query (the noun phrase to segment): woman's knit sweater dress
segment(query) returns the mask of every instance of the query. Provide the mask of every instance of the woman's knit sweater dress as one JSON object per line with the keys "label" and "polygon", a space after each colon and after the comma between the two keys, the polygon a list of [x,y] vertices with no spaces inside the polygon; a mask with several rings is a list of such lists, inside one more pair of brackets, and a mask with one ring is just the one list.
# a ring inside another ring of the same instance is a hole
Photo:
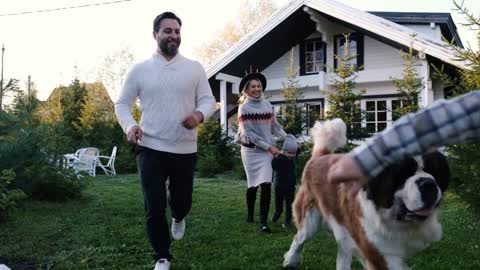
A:
{"label": "woman's knit sweater dress", "polygon": [[270,183],[272,179],[272,171],[271,162],[273,157],[267,150],[273,145],[273,135],[277,135],[285,138],[287,135],[278,122],[275,117],[274,111],[270,103],[263,98],[259,98],[247,97],[245,102],[239,106],[238,115],[239,130],[236,137],[236,141],[241,143],[241,156],[246,171],[248,188],[257,186],[262,183]]}

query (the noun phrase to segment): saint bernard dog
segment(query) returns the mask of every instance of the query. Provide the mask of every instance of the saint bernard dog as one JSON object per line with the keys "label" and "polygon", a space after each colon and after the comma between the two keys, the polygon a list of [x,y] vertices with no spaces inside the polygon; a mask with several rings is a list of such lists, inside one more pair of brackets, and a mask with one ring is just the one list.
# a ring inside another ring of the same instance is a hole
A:
{"label": "saint bernard dog", "polygon": [[446,190],[450,176],[449,168],[445,156],[438,152],[434,152],[414,158],[407,158],[388,167],[378,176],[370,181],[353,197],[348,195],[351,183],[334,184],[327,181],[326,177],[333,156],[328,154],[333,152],[336,148],[344,146],[346,142],[346,125],[340,118],[322,123],[317,122],[312,130],[314,145],[312,156],[304,168],[301,185],[297,193],[293,206],[293,213],[297,231],[289,250],[284,256],[283,266],[287,268],[299,266],[300,257],[305,241],[312,238],[322,223],[326,224],[333,233],[337,243],[336,270],[351,269],[352,257],[355,255],[366,269],[376,270],[391,269],[409,269],[405,262],[405,258],[426,248],[433,242],[440,240],[443,231],[437,217],[437,210],[442,198],[442,193]]}

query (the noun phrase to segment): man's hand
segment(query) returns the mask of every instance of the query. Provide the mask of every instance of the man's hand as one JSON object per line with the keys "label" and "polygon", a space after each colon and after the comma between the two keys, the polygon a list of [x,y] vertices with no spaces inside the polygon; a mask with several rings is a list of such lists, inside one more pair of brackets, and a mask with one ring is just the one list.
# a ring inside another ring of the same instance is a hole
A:
{"label": "man's hand", "polygon": [[330,167],[328,174],[328,181],[333,183],[350,182],[352,183],[352,189],[350,193],[351,196],[356,196],[357,192],[369,181],[368,177],[363,174],[360,168],[350,154],[340,154],[338,155],[334,155],[331,160]]}
{"label": "man's hand", "polygon": [[201,112],[195,111],[188,115],[182,122],[182,124],[185,128],[190,129],[196,128],[203,120],[203,115]]}
{"label": "man's hand", "polygon": [[139,125],[135,125],[129,129],[127,136],[127,140],[132,143],[136,144],[140,139],[140,141],[142,140],[143,132]]}

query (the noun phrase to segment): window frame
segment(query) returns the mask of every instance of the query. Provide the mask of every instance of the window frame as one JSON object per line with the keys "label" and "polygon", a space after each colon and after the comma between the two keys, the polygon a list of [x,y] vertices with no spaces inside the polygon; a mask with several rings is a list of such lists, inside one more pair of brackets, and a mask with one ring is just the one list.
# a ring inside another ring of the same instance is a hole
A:
{"label": "window frame", "polygon": [[[375,112],[375,132],[371,133],[373,134],[377,133],[383,130],[378,130],[378,122],[386,123],[385,129],[389,127],[397,120],[393,118],[393,114],[392,101],[396,101],[400,102],[400,106],[402,106],[400,96],[397,95],[393,96],[380,96],[364,97],[361,101],[361,109],[365,116],[362,122],[362,128],[366,128],[368,123],[372,123],[374,121],[367,121],[367,112]],[[377,101],[386,101],[385,109],[380,112],[386,112],[386,121],[377,121],[378,117],[378,110],[372,111],[367,111],[367,102],[372,102],[370,101],[375,101],[375,107],[377,110]]]}
{"label": "window frame", "polygon": [[[313,38],[315,39],[310,39],[304,40],[299,44],[300,54],[299,52],[300,68],[300,76],[309,75],[319,74],[319,71],[311,72],[307,72],[306,69],[306,47],[308,43],[312,42],[314,45],[313,55],[314,53],[313,60],[314,67],[316,63],[315,61],[315,52],[320,51],[321,49],[323,56],[323,63],[321,63],[322,67],[318,70],[326,72],[326,61],[327,59],[326,54],[326,50],[327,44],[320,38]],[[318,41],[321,44],[322,48],[318,50],[316,50],[315,45]]]}
{"label": "window frame", "polygon": [[310,116],[310,112],[311,112],[310,108],[314,106],[319,106],[319,119],[323,119],[324,117],[324,105],[322,101],[317,101],[313,102],[304,102],[304,108],[306,112],[306,119],[305,123],[308,127],[307,132],[308,135],[310,128],[312,128],[314,124],[314,123],[311,122],[312,120]]}
{"label": "window frame", "polygon": [[[350,33],[349,37],[349,41],[355,41],[356,43],[357,56],[356,57],[356,67],[359,71],[364,69],[364,57],[365,53],[364,46],[364,35],[360,33],[356,32],[352,33]],[[344,35],[343,34],[341,35],[335,35],[334,38],[334,55],[339,55],[339,43],[341,44],[340,47],[344,45],[346,40]],[[338,66],[338,59],[334,58],[334,68],[336,69]]]}

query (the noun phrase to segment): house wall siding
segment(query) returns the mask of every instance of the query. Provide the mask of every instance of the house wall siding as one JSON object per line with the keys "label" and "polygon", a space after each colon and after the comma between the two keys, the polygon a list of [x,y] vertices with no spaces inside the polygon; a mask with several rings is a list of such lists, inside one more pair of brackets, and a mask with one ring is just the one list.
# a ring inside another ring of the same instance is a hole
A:
{"label": "house wall siding", "polygon": [[367,36],[364,36],[364,70],[370,70],[374,69],[383,70],[395,68],[402,68],[403,62],[399,50],[384,43],[382,43]]}
{"label": "house wall siding", "polygon": [[[286,51],[284,54],[268,67],[264,70],[261,72],[269,79],[286,78],[287,76],[287,68],[289,64],[290,60],[290,56],[291,50]],[[294,65],[299,68],[299,45],[294,46]]]}
{"label": "house wall siding", "polygon": [[411,24],[413,25],[403,25],[418,32],[426,35],[438,41],[442,41],[442,35],[441,30],[439,25],[435,25],[434,28],[430,27],[430,25],[415,25]]}
{"label": "house wall siding", "polygon": [[[365,96],[373,97],[378,96],[389,96],[398,94],[392,79],[401,79],[404,67],[404,63],[399,50],[387,44],[383,43],[368,36],[364,36],[364,70],[357,73],[357,90],[366,89]],[[269,87],[267,87],[267,94],[272,102],[282,101],[283,99],[279,90],[282,88],[282,82],[286,82],[287,72],[291,51],[289,50],[268,67],[262,71],[269,81]],[[323,76],[325,83],[325,90],[331,90],[334,74],[328,72],[318,75],[298,76],[299,88],[303,90],[301,100],[311,99],[326,98],[319,87],[320,76]],[[330,27],[331,33],[326,33],[327,49],[327,70],[330,71],[333,66],[334,56],[334,36],[346,32],[354,32],[341,26]],[[440,32],[440,28],[436,25],[433,29],[428,25],[408,25],[406,26],[416,30],[420,33],[426,34],[435,39],[439,38]],[[433,82],[432,86],[434,95],[434,100],[443,98],[444,94],[440,82]],[[300,64],[299,45],[294,46],[294,63],[297,68]],[[423,76],[421,63],[423,62],[419,61],[415,68],[419,76]],[[321,34],[317,31],[305,39],[320,38]]]}

